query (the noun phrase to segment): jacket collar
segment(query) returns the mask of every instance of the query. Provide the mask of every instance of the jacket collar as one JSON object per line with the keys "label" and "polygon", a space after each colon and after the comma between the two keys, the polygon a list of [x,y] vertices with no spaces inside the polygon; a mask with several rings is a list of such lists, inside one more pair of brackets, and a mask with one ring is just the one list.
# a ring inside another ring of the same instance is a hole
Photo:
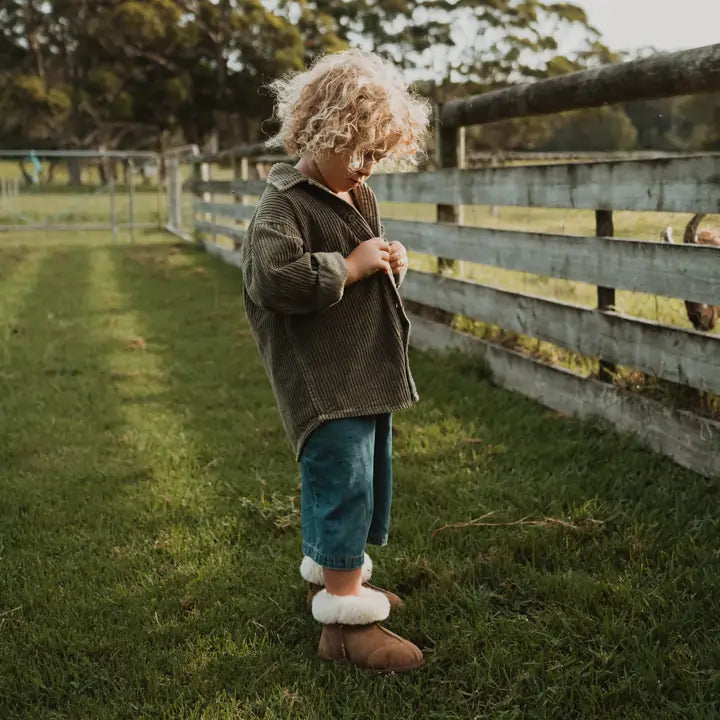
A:
{"label": "jacket collar", "polygon": [[280,162],[273,165],[270,170],[267,179],[267,183],[271,185],[281,192],[285,191],[298,184],[305,182],[310,183],[314,182],[301,173],[297,168],[287,163]]}
{"label": "jacket collar", "polygon": [[[320,188],[326,193],[334,194],[320,183],[307,177],[291,164],[280,162],[271,166],[266,182],[274,187],[279,191],[283,192],[303,183]],[[379,232],[379,220],[377,204],[373,192],[369,186],[363,183],[351,191],[358,205],[360,214],[369,225],[373,232]]]}

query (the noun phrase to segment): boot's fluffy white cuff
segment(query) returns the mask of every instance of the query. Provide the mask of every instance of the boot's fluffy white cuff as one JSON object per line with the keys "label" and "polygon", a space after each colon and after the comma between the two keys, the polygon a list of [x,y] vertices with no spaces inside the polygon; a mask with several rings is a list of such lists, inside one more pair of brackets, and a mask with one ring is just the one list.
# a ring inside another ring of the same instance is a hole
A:
{"label": "boot's fluffy white cuff", "polygon": [[382,593],[362,586],[359,595],[338,596],[330,594],[324,589],[317,593],[312,602],[312,614],[315,619],[324,624],[365,625],[385,620],[388,616],[390,611],[390,605],[386,596]]}
{"label": "boot's fluffy white cuff", "polygon": [[[309,557],[304,556],[300,566],[300,573],[304,580],[312,584],[324,586],[325,584],[322,566]],[[362,582],[368,582],[372,574],[372,560],[366,552],[364,555],[364,562],[362,568]]]}

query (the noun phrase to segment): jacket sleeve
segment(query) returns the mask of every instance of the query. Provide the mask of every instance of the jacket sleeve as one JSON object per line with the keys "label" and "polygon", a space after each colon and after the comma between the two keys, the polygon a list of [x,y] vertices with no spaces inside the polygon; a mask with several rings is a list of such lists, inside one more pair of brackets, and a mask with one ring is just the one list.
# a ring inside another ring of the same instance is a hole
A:
{"label": "jacket sleeve", "polygon": [[243,244],[242,253],[242,269],[245,288],[252,301],[265,309],[284,314],[301,314],[324,310],[334,305],[342,299],[348,272],[343,255],[338,252],[307,252],[299,234],[292,228],[261,223],[255,225]]}

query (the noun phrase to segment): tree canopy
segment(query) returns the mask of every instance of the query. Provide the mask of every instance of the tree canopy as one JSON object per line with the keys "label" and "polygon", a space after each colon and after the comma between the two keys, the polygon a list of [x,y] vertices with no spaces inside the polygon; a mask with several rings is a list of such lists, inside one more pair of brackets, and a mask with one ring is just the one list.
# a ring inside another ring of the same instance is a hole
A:
{"label": "tree canopy", "polygon": [[[3,146],[142,148],[157,149],[180,142],[203,142],[217,132],[223,144],[258,140],[262,123],[271,113],[271,99],[262,86],[288,71],[304,67],[321,53],[358,45],[384,54],[419,78],[418,89],[439,100],[539,77],[544,77],[618,59],[603,43],[582,9],[574,4],[533,0],[173,0],[4,0],[0,5],[0,142]],[[657,141],[681,146],[690,142],[717,148],[717,109],[687,103],[674,107],[671,118],[652,123],[654,104],[626,109],[635,135],[625,121],[612,114],[613,125],[623,136],[623,144]],[[556,38],[561,27],[572,27],[580,40],[572,54],[561,53]],[[527,144],[546,142],[563,145],[553,124],[526,135]],[[695,111],[707,119],[703,129],[687,128],[687,117]],[[564,133],[582,143],[582,128],[567,121]],[[613,143],[612,133],[600,122],[606,142]]]}

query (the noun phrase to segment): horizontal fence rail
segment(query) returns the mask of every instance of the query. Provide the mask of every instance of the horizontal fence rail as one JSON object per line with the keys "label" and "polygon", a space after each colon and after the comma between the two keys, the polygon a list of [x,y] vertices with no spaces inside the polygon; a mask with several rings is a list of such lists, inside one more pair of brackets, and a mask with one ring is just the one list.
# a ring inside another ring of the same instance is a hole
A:
{"label": "horizontal fence rail", "polygon": [[188,188],[196,194],[210,193],[223,195],[261,195],[267,186],[266,180],[240,180],[218,181],[207,180],[205,181],[187,181]]}
{"label": "horizontal fence rail", "polygon": [[374,175],[369,183],[380,201],[411,203],[441,203],[451,205],[488,205],[579,209],[719,213],[720,209],[720,154],[697,157],[637,161],[507,167],[466,170],[457,169],[418,173]]}
{"label": "horizontal fence rail", "polygon": [[588,108],[635,100],[644,100],[678,95],[702,93],[720,90],[720,43],[704,47],[660,55],[644,59],[582,71],[523,85],[511,87],[470,97],[447,102],[440,110],[440,123],[447,128],[488,123],[512,118],[554,113],[575,109]]}
{"label": "horizontal fence rail", "polygon": [[388,239],[400,241],[411,251],[545,276],[680,298],[720,305],[720,248],[705,246],[662,243],[591,236],[570,236],[409,221],[385,220],[384,225]]}
{"label": "horizontal fence rail", "polygon": [[251,219],[257,207],[248,205],[201,202],[195,202],[194,207],[195,213],[207,213],[219,217],[227,217],[239,220],[247,220]]}
{"label": "horizontal fence rail", "polygon": [[210,241],[205,240],[201,240],[201,243],[205,250],[210,254],[219,257],[228,264],[241,268],[241,260],[239,251],[223,247]]}
{"label": "horizontal fence rail", "polygon": [[707,156],[707,152],[701,153],[691,153],[687,152],[651,150],[629,151],[532,151],[506,151],[499,150],[466,153],[465,158],[467,163],[490,164],[499,164],[514,163],[533,164],[537,162],[549,162],[556,163],[585,161],[586,162],[667,159],[683,157],[702,157]]}
{"label": "horizontal fence rail", "polygon": [[610,421],[620,431],[633,434],[655,451],[666,454],[682,465],[709,476],[720,476],[720,423],[686,411],[674,409],[660,402],[612,386],[606,383],[580,376],[568,370],[536,361],[515,352],[410,313],[413,331],[413,345],[419,349],[436,351],[457,350],[470,353],[485,363],[494,381],[503,387],[523,394],[561,413],[588,419],[600,417]]}
{"label": "horizontal fence rail", "polygon": [[196,220],[195,224],[195,228],[197,232],[213,235],[223,235],[241,242],[245,237],[247,233],[244,229],[237,227],[226,226],[204,221]]}
{"label": "horizontal fence rail", "polygon": [[[587,418],[600,416],[685,466],[707,475],[720,475],[720,423],[613,385],[614,372],[620,365],[693,389],[682,396],[694,404],[703,399],[699,393],[720,394],[720,336],[670,326],[616,312],[616,288],[720,306],[720,248],[614,238],[613,211],[720,214],[720,153],[688,154],[653,152],[606,154],[479,153],[471,157],[481,166],[465,170],[463,126],[506,119],[672,95],[720,91],[720,44],[606,67],[446,103],[436,110],[436,160],[439,171],[374,175],[369,182],[381,202],[422,203],[437,208],[438,223],[426,223],[387,219],[384,224],[388,239],[401,241],[409,250],[437,257],[437,273],[408,272],[401,290],[404,299],[423,308],[422,316],[411,313],[413,346],[423,349],[461,349],[485,361],[496,383],[529,396],[561,412]],[[287,157],[271,156],[264,144],[193,159],[201,165],[190,188],[205,201],[195,203],[197,237],[208,251],[237,266],[247,223],[255,211],[248,197],[262,195],[266,181],[248,179],[249,159],[288,161]],[[581,236],[464,226],[461,207],[471,205],[575,209],[595,212],[595,236]],[[595,309],[446,276],[456,260],[596,286],[597,302]],[[598,360],[598,380],[451,329],[448,323],[458,314]],[[209,164],[236,157],[242,159],[243,172],[232,181],[210,180]],[[233,249],[214,242],[219,235],[233,239]],[[216,202],[215,195],[235,195],[234,201]]]}
{"label": "horizontal fence rail", "polygon": [[33,150],[29,149],[15,150],[9,150],[3,149],[1,152],[2,157],[27,158],[31,152],[39,159],[48,158],[54,158],[58,159],[67,158],[82,158],[95,159],[99,158],[116,159],[125,159],[129,158],[138,159],[145,159],[159,162],[161,157],[159,153],[148,151],[123,151],[93,150]]}
{"label": "horizontal fence rail", "polygon": [[660,378],[720,394],[720,338],[668,327],[644,320],[624,317],[616,313],[595,310],[524,294],[497,289],[474,283],[410,270],[403,284],[402,293],[405,299],[448,312],[460,314],[502,327],[513,332],[547,341],[585,355],[640,369]]}
{"label": "horizontal fence rail", "polygon": [[241,146],[220,151],[216,153],[197,155],[192,162],[199,163],[220,162],[237,158],[249,158],[257,162],[271,162],[296,160],[296,158],[283,153],[281,149],[277,150],[273,153],[273,148],[263,143],[256,143],[258,144]]}

